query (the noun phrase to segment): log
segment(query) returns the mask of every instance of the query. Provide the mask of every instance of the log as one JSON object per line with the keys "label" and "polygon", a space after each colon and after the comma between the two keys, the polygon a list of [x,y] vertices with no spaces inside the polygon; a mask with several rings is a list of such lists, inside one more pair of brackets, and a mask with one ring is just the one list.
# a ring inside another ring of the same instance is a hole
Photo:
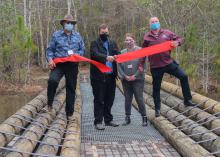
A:
{"label": "log", "polygon": [[[13,127],[7,123],[12,123],[18,126],[23,127],[27,125],[28,123],[20,119],[19,119],[13,115],[7,119],[1,124],[0,125],[0,147],[2,147],[8,144],[13,138],[13,136],[11,136],[4,134],[4,132],[9,133],[16,134],[20,132],[21,130],[21,129],[17,127],[18,128]],[[37,112],[45,106],[47,102],[47,99],[46,90],[44,90],[36,97],[20,109],[14,114],[16,114],[25,115],[23,116],[35,118],[34,117],[37,115],[26,109],[30,109],[36,112]],[[59,93],[64,86],[64,80],[62,80],[57,89],[57,93]]]}
{"label": "log", "polygon": [[[27,130],[21,135],[26,138],[22,138],[16,139],[15,140],[14,144],[12,144],[12,148],[24,152],[29,152],[31,153],[34,149],[38,142],[37,141],[41,139],[42,135],[46,130],[47,128],[43,126],[48,126],[56,115],[60,110],[63,105],[65,100],[65,96],[64,92],[61,92],[56,98],[55,96],[55,100],[53,104],[53,112],[49,113],[42,113],[41,116],[38,116],[35,123],[31,124],[27,127]],[[10,153],[7,153],[6,157],[20,157],[21,153],[23,157],[28,157],[29,155],[25,153],[12,152],[8,152]]]}
{"label": "log", "polygon": [[[45,154],[53,156],[56,156],[57,152],[58,154],[58,149],[59,147],[54,145],[60,145],[62,140],[61,140],[64,134],[65,133],[61,131],[49,130],[46,134],[46,136],[41,141],[45,143],[41,143],[36,151],[36,153],[41,154]],[[66,117],[64,113],[65,112],[64,107],[63,107],[61,111],[58,115],[55,120],[52,124],[50,128],[59,128],[63,130],[65,130],[67,121],[66,122]],[[45,144],[46,143],[48,144]]]}
{"label": "log", "polygon": [[[209,129],[214,129],[220,126],[220,119],[219,119],[215,116],[211,116],[213,115],[209,113],[201,110],[201,109],[197,107],[190,110],[182,104],[181,105],[182,100],[174,96],[173,96],[166,92],[161,90],[161,101],[165,104],[172,108],[179,104],[180,104],[174,109],[181,113],[186,112],[184,113],[184,115],[189,116],[191,116],[191,119],[195,121],[199,121],[200,123],[204,123],[206,124],[202,125]],[[146,93],[150,95],[152,92],[152,85],[150,84],[145,84],[145,89],[144,89]],[[215,134],[220,135],[220,129],[218,129],[213,131]],[[211,121],[206,123],[205,122],[211,118],[214,118]],[[184,111],[189,110],[188,112],[187,112]],[[187,127],[186,125],[185,127]]]}
{"label": "log", "polygon": [[[220,102],[218,102],[214,100],[199,94],[195,92],[192,92],[192,100],[197,103],[198,103],[198,104],[203,102],[206,101],[206,104],[205,102],[201,107],[202,109],[207,108],[211,106],[215,105],[214,107],[209,109],[208,112],[212,114],[216,113],[220,113]],[[169,93],[172,93],[180,98],[183,98],[182,93],[182,91],[180,87],[171,83],[170,83],[163,81],[161,85],[161,88],[165,91]],[[152,80],[151,76],[147,75],[145,75],[145,78],[146,82],[152,84]],[[209,100],[207,101],[205,100]]]}
{"label": "log", "polygon": [[[64,157],[80,157],[80,152],[81,136],[80,132],[81,124],[81,110],[82,102],[80,92],[79,83],[76,92],[77,97],[75,103],[75,109],[74,113],[75,121],[69,121],[67,128],[67,131],[73,132],[71,133],[66,134],[65,139],[63,143],[63,146],[61,150],[61,156]],[[70,141],[68,139],[75,139]]]}
{"label": "log", "polygon": [[[178,114],[180,113],[174,110],[170,110],[172,109],[166,105],[162,103],[161,106],[161,114],[169,119],[169,121],[174,121],[178,120],[178,122],[174,122],[174,124],[175,126],[186,125],[190,123],[193,123],[193,125],[188,127],[187,129],[183,130],[184,133],[188,135],[195,134],[199,133],[199,135],[192,136],[191,138],[196,141],[198,141],[210,139],[216,139],[215,141],[211,142],[206,142],[202,143],[202,146],[206,149],[211,152],[215,152],[220,150],[220,140],[219,140],[217,135],[211,132],[208,132],[208,129],[204,128],[206,127],[201,126],[193,127],[197,125],[199,125],[193,121],[189,119],[186,116]],[[153,108],[154,107],[154,103],[152,97],[145,93],[144,94],[145,103],[146,103]],[[175,132],[177,130],[172,130],[172,132]],[[219,157],[220,157],[220,155],[216,155]],[[169,109],[169,112],[165,112],[168,111]],[[163,121],[162,118],[161,120]],[[206,134],[203,134],[204,133]]]}
{"label": "log", "polygon": [[[187,157],[215,157],[211,155],[207,155],[210,153],[208,151],[198,144],[194,144],[195,141],[190,138],[182,132],[178,130],[178,131],[173,132],[173,130],[175,127],[174,125],[169,122],[169,121],[164,119],[163,116],[159,117],[160,118],[155,118],[154,113],[155,115],[155,110],[152,109],[147,102],[146,106],[147,114],[149,120],[159,131],[172,145],[182,156]],[[118,80],[117,84],[120,90],[123,91],[122,88],[121,84]],[[133,104],[137,109],[137,104],[134,99]]]}

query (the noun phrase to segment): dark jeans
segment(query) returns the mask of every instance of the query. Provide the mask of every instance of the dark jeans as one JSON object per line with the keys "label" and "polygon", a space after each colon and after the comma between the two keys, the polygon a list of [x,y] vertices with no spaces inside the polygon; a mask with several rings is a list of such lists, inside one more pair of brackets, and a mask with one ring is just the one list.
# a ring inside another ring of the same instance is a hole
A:
{"label": "dark jeans", "polygon": [[185,101],[192,99],[191,93],[190,90],[188,81],[188,77],[185,73],[179,66],[175,61],[174,62],[164,67],[160,68],[153,68],[152,67],[151,72],[153,79],[153,95],[155,107],[155,109],[159,110],[160,108],[160,101],[161,103],[160,96],[160,92],[161,84],[164,73],[167,73],[173,75],[179,79],[181,84],[183,96]]}
{"label": "dark jeans", "polygon": [[48,105],[52,106],[57,87],[61,79],[65,74],[66,86],[66,105],[65,109],[67,116],[71,116],[72,115],[74,111],[75,93],[76,86],[77,82],[78,66],[78,64],[77,63],[67,62],[65,63],[61,63],[57,64],[55,68],[52,71],[51,69],[50,76],[48,82],[47,94],[48,98]]}
{"label": "dark jeans", "polygon": [[104,117],[104,122],[107,123],[108,123],[113,120],[113,117],[111,113],[111,109],[114,101],[115,96],[116,82],[115,77],[111,75],[110,75],[105,78],[105,82],[103,81],[92,79],[91,80],[91,84],[93,92],[94,98],[94,116],[95,118],[94,123],[95,125],[101,123],[102,123]]}
{"label": "dark jeans", "polygon": [[143,97],[144,85],[144,80],[140,80],[130,81],[123,80],[122,82],[124,94],[125,96],[125,114],[129,116],[131,115],[131,110],[133,95],[135,96],[135,99],[138,105],[139,111],[140,112],[142,116],[146,116],[146,110]]}

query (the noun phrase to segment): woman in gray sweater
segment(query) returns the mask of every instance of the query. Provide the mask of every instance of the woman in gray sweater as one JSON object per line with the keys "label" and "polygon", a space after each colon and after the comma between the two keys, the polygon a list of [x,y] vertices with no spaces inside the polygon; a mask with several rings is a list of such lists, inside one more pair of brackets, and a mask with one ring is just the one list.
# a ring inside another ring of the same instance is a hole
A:
{"label": "woman in gray sweater", "polygon": [[[122,125],[126,125],[130,124],[131,120],[130,121],[131,110],[133,95],[135,96],[135,99],[138,105],[139,111],[141,113],[142,117],[142,124],[143,126],[147,126],[147,121],[146,110],[143,98],[144,82],[144,77],[146,69],[145,62],[146,58],[140,58],[142,59],[138,59],[118,64],[118,75],[122,83],[124,93],[125,97],[125,115],[126,115],[124,124]],[[135,39],[133,35],[131,33],[127,33],[125,36],[125,42],[126,48],[122,50],[121,49],[121,53],[125,53],[140,49],[140,47],[136,46],[135,43]]]}

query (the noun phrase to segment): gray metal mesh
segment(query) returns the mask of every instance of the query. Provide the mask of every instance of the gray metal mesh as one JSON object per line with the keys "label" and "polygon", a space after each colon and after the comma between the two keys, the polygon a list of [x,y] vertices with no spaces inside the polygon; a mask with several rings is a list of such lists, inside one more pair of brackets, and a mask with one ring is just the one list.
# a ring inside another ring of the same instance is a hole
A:
{"label": "gray metal mesh", "polygon": [[[138,111],[132,107],[131,124],[127,126],[123,126],[121,125],[118,127],[106,127],[104,131],[99,131],[94,128],[93,121],[94,121],[93,110],[94,106],[93,105],[93,98],[91,86],[89,83],[81,83],[81,90],[83,102],[82,113],[81,134],[81,138],[82,142],[90,141],[117,142],[142,141],[151,140],[164,140],[164,137],[161,136],[159,132],[155,129],[153,125],[148,124],[148,126],[143,128],[142,123],[142,118]],[[121,92],[117,89],[116,90],[116,94],[114,104],[112,108],[112,112],[114,119],[115,122],[121,124],[123,123],[125,117],[124,106],[124,97]]]}

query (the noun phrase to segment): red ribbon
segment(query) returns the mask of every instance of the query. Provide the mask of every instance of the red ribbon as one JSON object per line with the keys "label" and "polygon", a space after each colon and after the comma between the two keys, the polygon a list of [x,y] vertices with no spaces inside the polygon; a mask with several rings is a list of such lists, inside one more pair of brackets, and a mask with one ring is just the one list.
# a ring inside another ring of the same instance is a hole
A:
{"label": "red ribbon", "polygon": [[120,63],[136,59],[156,54],[161,53],[163,52],[172,50],[174,47],[171,46],[171,42],[173,41],[166,41],[166,42],[159,44],[155,45],[145,48],[144,48],[130,52],[118,55],[115,56],[115,58],[116,62]]}
{"label": "red ribbon", "polygon": [[80,56],[76,54],[74,54],[72,55],[67,57],[61,58],[57,58],[53,59],[53,60],[55,64],[59,63],[68,62],[79,62],[86,61],[96,66],[100,71],[104,73],[112,71],[112,69],[103,64],[93,60]]}
{"label": "red ribbon", "polygon": [[[115,56],[115,58],[116,62],[120,63],[136,59],[160,53],[167,51],[169,51],[173,49],[172,45],[171,47],[171,42],[173,41],[168,41],[166,42],[148,47],[147,48],[143,48],[139,50],[137,50],[130,52],[118,55]],[[112,71],[112,69],[103,64],[93,60],[80,56],[76,54],[74,54],[72,55],[67,57],[61,58],[56,58],[53,60],[55,63],[55,64],[59,63],[68,62],[77,62],[86,61],[96,66],[100,71],[104,73]]]}

